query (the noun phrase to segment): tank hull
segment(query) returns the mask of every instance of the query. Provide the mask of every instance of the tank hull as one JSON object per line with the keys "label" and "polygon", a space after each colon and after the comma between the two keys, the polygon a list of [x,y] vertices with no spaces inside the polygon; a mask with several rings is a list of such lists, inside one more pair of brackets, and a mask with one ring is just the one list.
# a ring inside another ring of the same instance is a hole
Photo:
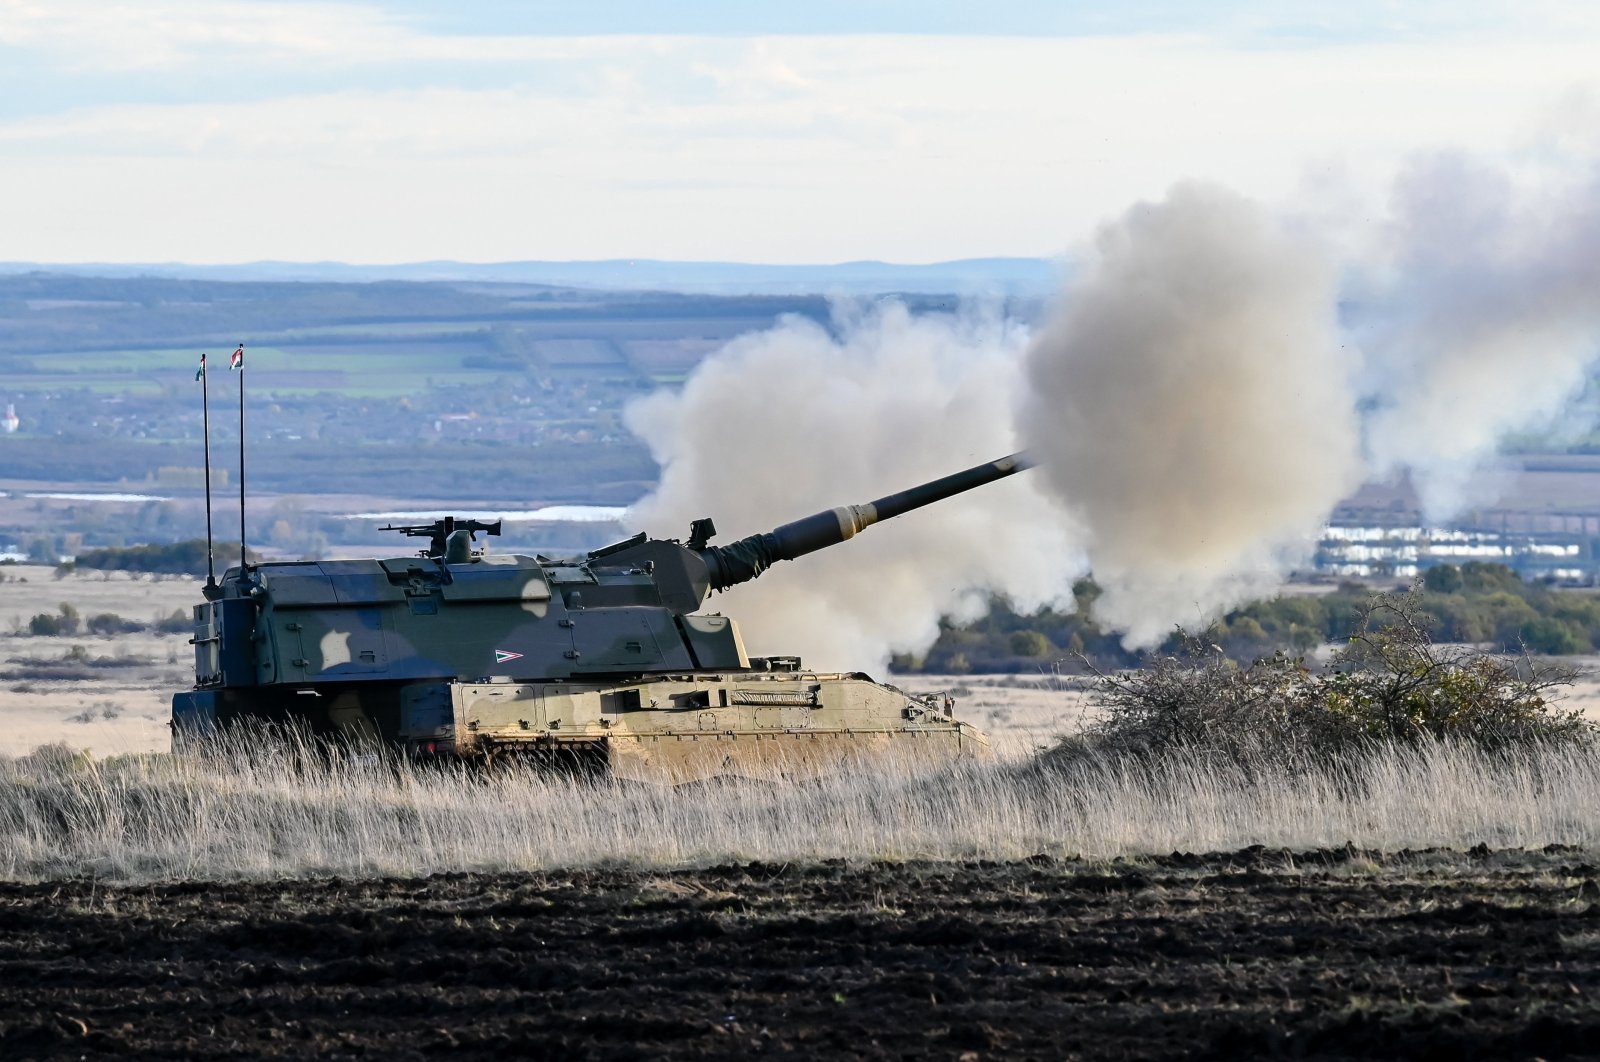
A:
{"label": "tank hull", "polygon": [[617,778],[672,784],[732,777],[806,777],[825,773],[854,758],[891,751],[907,759],[935,761],[989,754],[989,742],[978,730],[951,717],[949,701],[914,696],[859,674],[717,672],[648,677],[616,682],[436,682],[341,684],[281,691],[237,689],[195,690],[174,697],[175,742],[242,720],[299,723],[316,732],[395,743],[420,757],[517,759],[609,773]]}

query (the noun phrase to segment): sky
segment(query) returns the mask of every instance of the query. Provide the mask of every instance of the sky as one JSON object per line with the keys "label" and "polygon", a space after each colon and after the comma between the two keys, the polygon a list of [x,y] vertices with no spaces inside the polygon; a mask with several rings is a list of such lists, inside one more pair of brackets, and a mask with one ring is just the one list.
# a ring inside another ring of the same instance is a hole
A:
{"label": "sky", "polygon": [[1404,160],[1422,151],[1461,150],[1514,160],[1600,114],[1600,8],[1575,3],[1273,2],[975,3],[845,0],[758,4],[742,2],[324,2],[320,0],[0,0],[0,260],[45,262],[462,261],[657,259],[824,263],[869,259],[913,263],[974,257],[1070,255],[1103,221],[1189,177],[1215,180],[1259,200],[1358,219],[1377,210]]}

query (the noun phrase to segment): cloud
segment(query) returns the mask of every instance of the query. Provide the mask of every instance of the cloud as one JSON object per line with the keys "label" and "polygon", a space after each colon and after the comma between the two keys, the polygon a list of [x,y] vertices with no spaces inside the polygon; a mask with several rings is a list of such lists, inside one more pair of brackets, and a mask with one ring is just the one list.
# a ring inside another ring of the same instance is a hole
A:
{"label": "cloud", "polygon": [[245,57],[254,63],[313,58],[325,61],[347,61],[377,54],[404,54],[424,40],[374,7],[334,4],[211,2],[98,3],[92,0],[0,0],[0,45],[48,54],[68,70],[90,71],[155,69],[199,62],[227,63]]}
{"label": "cloud", "polygon": [[[15,65],[0,70],[0,219],[12,257],[40,260],[187,258],[206,260],[214,231],[177,212],[158,233],[140,219],[171,211],[169,191],[231,167],[233,222],[229,243],[238,258],[475,259],[642,256],[814,261],[878,258],[924,261],[988,254],[1046,255],[1132,198],[1158,195],[1178,173],[1210,178],[1272,203],[1292,195],[1309,159],[1339,166],[1353,186],[1373,190],[1408,152],[1437,143],[1485,150],[1502,144],[1532,107],[1591,77],[1593,45],[1583,37],[1243,49],[1193,34],[1043,38],[868,36],[726,37],[539,37],[431,34],[379,7],[287,4],[20,5],[0,7],[0,39],[41,61],[82,71],[64,79]],[[114,170],[116,206],[93,232],[67,231],[55,219],[77,211]],[[396,229],[390,193],[421,221]]]}

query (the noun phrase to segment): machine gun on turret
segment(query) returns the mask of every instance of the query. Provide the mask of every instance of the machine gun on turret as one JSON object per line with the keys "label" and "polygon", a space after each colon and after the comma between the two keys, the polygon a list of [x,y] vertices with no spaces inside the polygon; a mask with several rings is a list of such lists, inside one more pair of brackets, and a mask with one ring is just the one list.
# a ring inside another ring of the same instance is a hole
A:
{"label": "machine gun on turret", "polygon": [[501,535],[503,521],[497,520],[492,522],[457,518],[453,516],[447,516],[430,524],[412,525],[387,525],[378,530],[397,532],[408,537],[426,537],[431,540],[428,549],[419,551],[419,556],[446,559],[456,562],[464,562],[470,559],[471,551],[470,545],[478,531],[493,536]]}

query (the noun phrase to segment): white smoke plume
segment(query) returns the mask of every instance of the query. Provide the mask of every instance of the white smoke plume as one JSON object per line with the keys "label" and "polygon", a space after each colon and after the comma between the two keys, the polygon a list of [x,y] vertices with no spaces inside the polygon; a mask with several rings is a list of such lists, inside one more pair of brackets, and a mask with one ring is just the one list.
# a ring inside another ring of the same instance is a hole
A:
{"label": "white smoke plume", "polygon": [[1161,639],[1175,624],[1202,625],[1221,610],[1270,590],[1290,567],[1307,559],[1321,525],[1334,505],[1361,482],[1360,439],[1348,358],[1337,335],[1335,274],[1317,248],[1285,232],[1263,208],[1218,187],[1183,183],[1162,202],[1140,204],[1100,232],[1092,258],[1068,289],[1059,312],[1026,354],[1029,390],[1019,416],[1025,446],[1041,462],[1038,474],[1081,530],[1093,572],[1105,592],[1096,605],[1100,617],[1140,645]]}
{"label": "white smoke plume", "polygon": [[799,319],[736,341],[701,365],[680,393],[658,393],[632,406],[628,420],[664,467],[659,489],[635,508],[634,519],[657,534],[683,536],[692,517],[714,515],[726,541],[835,505],[866,500],[1025,447],[1040,461],[1040,469],[874,528],[843,546],[777,568],[726,596],[756,652],[803,652],[821,667],[876,667],[893,651],[922,649],[936,636],[939,617],[973,618],[989,590],[1011,595],[1021,609],[1068,597],[1072,578],[1089,570],[1105,589],[1096,614],[1138,646],[1158,641],[1177,623],[1194,629],[1230,606],[1268,591],[1308,554],[1330,510],[1368,475],[1411,474],[1431,515],[1442,519],[1471,500],[1506,433],[1550,424],[1585,383],[1600,347],[1600,166],[1570,164],[1537,185],[1455,156],[1417,163],[1398,182],[1375,258],[1336,261],[1326,247],[1360,245],[1348,235],[1320,244],[1278,222],[1269,210],[1213,185],[1179,184],[1160,202],[1138,204],[1101,231],[1036,339],[990,314],[914,317],[892,301],[836,320],[832,330]]}
{"label": "white smoke plume", "polygon": [[[772,330],[739,338],[701,364],[680,392],[658,392],[630,406],[626,422],[649,446],[664,470],[659,488],[632,509],[632,522],[661,536],[686,537],[691,518],[713,516],[723,543],[838,505],[864,502],[1016,451],[1012,423],[1026,333],[991,312],[914,316],[900,303],[885,301],[864,312],[843,305],[831,330],[806,319],[788,319]],[[923,649],[935,639],[941,614],[970,619],[982,614],[988,590],[1009,594],[1025,609],[1070,594],[1071,578],[1084,569],[1064,521],[1040,495],[1037,480],[1024,474],[870,528],[846,543],[773,568],[756,580],[712,599],[706,606],[736,616],[753,654],[800,653],[813,667],[878,669],[894,651]]]}
{"label": "white smoke plume", "polygon": [[1584,386],[1600,349],[1600,170],[1592,162],[1571,167],[1567,176],[1537,182],[1464,156],[1444,155],[1416,161],[1396,183],[1381,259],[1353,299],[1354,328],[1366,355],[1366,387],[1371,407],[1367,434],[1373,461],[1380,473],[1408,469],[1427,513],[1441,520],[1480,500],[1495,481],[1481,474],[1509,432],[1548,428]]}

